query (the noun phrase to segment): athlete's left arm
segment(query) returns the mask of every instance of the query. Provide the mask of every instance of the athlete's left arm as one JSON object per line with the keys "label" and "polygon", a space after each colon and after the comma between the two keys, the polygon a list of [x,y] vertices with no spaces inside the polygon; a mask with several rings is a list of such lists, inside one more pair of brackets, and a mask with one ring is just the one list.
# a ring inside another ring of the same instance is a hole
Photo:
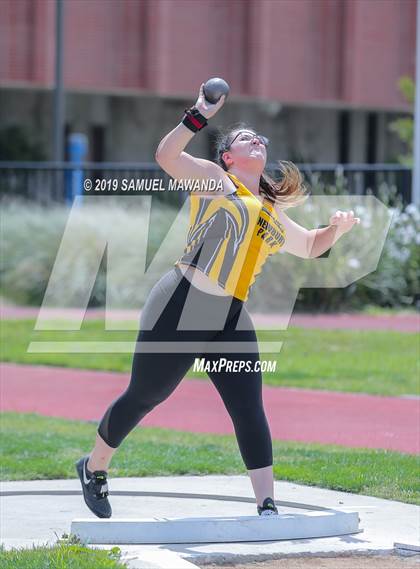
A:
{"label": "athlete's left arm", "polygon": [[313,229],[309,230],[301,226],[289,218],[283,211],[276,207],[276,211],[280,221],[285,227],[286,237],[285,243],[281,250],[302,258],[313,258],[318,257],[330,249],[342,235],[351,229],[355,223],[360,223],[360,219],[354,217],[353,211],[347,212],[337,211],[330,219],[330,224],[326,227],[319,229]]}

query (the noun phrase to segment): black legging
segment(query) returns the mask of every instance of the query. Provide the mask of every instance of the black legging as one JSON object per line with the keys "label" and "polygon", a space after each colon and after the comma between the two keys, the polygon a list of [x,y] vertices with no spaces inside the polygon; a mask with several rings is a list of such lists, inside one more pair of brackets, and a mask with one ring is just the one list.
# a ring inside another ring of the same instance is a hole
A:
{"label": "black legging", "polygon": [[[243,302],[235,297],[209,294],[196,289],[176,266],[164,275],[152,288],[142,311],[136,350],[133,357],[131,380],[125,392],[111,404],[100,422],[98,433],[109,446],[116,448],[143,417],[172,393],[186,374],[196,358],[201,357],[210,362],[219,361],[221,357],[227,360],[243,360],[252,363],[240,371],[207,371],[208,375],[218,391],[232,420],[240,452],[247,469],[255,469],[272,465],[272,444],[270,432],[263,406],[261,371],[255,371],[253,363],[259,360],[258,342],[252,322]],[[247,351],[236,352],[232,349],[225,353],[228,342],[247,342]],[[183,342],[190,348],[194,344],[194,353],[182,352],[182,347],[169,348],[165,342]],[[159,348],[153,352],[152,345],[144,342],[155,342]],[[225,324],[220,326],[221,317]],[[220,341],[222,348],[217,347]]]}

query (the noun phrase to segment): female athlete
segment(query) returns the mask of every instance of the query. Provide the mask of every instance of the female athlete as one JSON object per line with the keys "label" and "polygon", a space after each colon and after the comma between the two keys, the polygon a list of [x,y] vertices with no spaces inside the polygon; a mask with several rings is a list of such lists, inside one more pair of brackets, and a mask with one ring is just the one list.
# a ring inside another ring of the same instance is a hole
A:
{"label": "female athlete", "polygon": [[[197,357],[210,361],[208,374],[231,417],[239,449],[252,483],[259,515],[278,515],[274,500],[272,440],[262,401],[262,375],[255,363],[259,360],[257,337],[246,306],[249,290],[267,257],[281,249],[302,258],[312,258],[323,254],[345,233],[361,221],[352,212],[337,211],[330,219],[328,228],[308,230],[291,220],[283,210],[303,202],[308,196],[299,171],[292,162],[280,162],[282,180],[275,182],[265,172],[268,140],[246,125],[236,126],[220,136],[217,145],[216,162],[194,157],[184,151],[190,140],[225,103],[224,95],[215,105],[205,101],[202,84],[195,106],[186,110],[182,121],[162,139],[156,152],[156,161],[175,180],[216,180],[220,191],[190,190],[190,227],[184,252],[174,265],[152,288],[142,311],[136,350],[133,357],[131,377],[128,387],[107,409],[99,425],[94,449],[76,463],[86,505],[98,517],[109,518],[112,512],[108,497],[107,472],[112,456],[123,440],[142,418],[175,390]],[[222,369],[216,364],[224,357],[233,364]],[[240,365],[247,360],[252,366]]]}

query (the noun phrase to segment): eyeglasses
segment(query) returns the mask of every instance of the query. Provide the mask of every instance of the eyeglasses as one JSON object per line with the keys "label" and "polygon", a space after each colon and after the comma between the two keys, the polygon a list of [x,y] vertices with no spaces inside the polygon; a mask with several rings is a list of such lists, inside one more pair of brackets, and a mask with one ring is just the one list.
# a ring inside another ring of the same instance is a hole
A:
{"label": "eyeglasses", "polygon": [[239,136],[241,141],[250,141],[255,138],[266,147],[267,147],[269,143],[269,139],[261,135],[259,135],[250,131],[241,131],[225,146],[225,151],[229,149],[235,140],[236,140]]}

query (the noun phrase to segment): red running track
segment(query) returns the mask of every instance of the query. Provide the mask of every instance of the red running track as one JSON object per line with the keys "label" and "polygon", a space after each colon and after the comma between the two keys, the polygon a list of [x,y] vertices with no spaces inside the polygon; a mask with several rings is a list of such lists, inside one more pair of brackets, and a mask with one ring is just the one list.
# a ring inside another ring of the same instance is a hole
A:
{"label": "red running track", "polygon": [[[311,443],[335,444],[350,447],[382,448],[407,453],[420,453],[420,399],[387,397],[301,389],[270,387],[264,386],[263,393],[265,408],[273,439]],[[80,370],[43,366],[26,366],[15,364],[2,364],[0,368],[1,376],[0,409],[4,411],[31,412],[49,416],[80,420],[99,420],[110,403],[123,392],[129,380],[128,374]],[[233,425],[218,393],[210,381],[185,379],[168,399],[151,411],[142,421],[140,425],[166,428],[199,433],[234,434]]]}

